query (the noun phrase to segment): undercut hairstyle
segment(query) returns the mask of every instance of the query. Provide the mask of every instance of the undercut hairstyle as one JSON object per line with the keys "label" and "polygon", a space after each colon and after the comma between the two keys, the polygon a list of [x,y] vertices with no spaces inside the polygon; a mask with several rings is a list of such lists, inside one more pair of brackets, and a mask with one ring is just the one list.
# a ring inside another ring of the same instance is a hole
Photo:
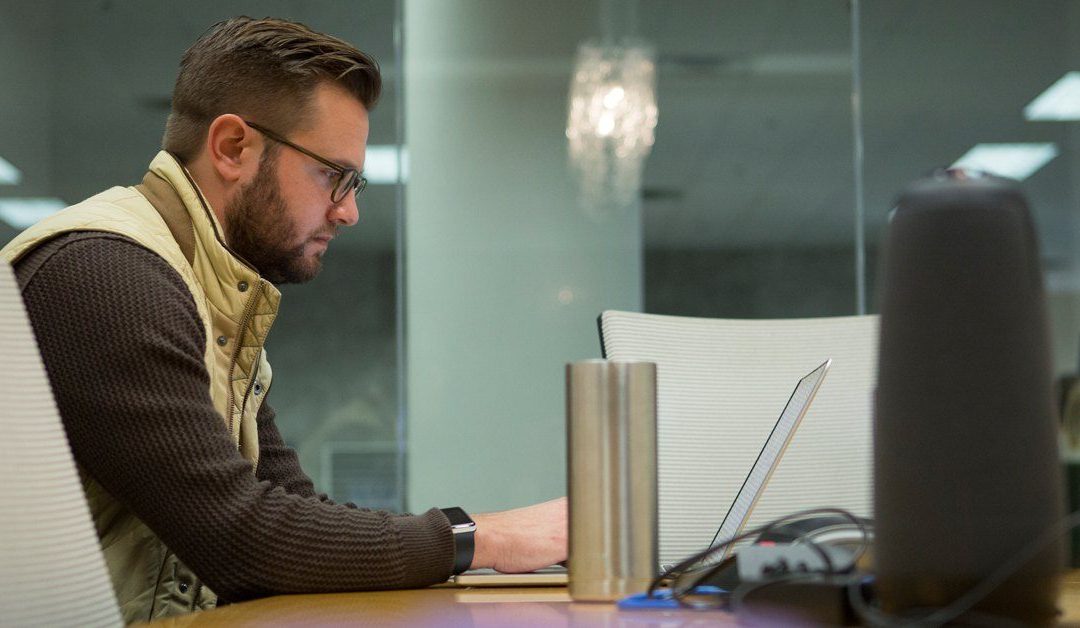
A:
{"label": "undercut hairstyle", "polygon": [[381,92],[381,76],[377,62],[370,56],[336,37],[314,32],[303,24],[269,18],[236,17],[215,24],[186,51],[181,61],[162,147],[188,164],[204,146],[210,123],[220,115],[233,113],[284,134],[303,127],[309,116],[316,86],[325,82],[342,86],[370,111],[375,105]]}

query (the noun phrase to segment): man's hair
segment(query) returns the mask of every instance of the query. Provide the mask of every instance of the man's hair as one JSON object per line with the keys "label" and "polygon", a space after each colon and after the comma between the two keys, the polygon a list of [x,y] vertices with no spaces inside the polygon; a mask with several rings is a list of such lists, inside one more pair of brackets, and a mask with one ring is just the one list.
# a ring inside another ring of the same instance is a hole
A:
{"label": "man's hair", "polygon": [[285,135],[306,122],[315,89],[320,83],[329,82],[339,85],[353,95],[369,110],[376,104],[381,90],[381,78],[378,64],[373,58],[340,39],[315,32],[302,24],[270,18],[235,17],[215,24],[184,53],[172,98],[172,106],[162,143],[164,148],[186,163],[193,159],[203,147],[210,124],[219,115],[235,113]]}

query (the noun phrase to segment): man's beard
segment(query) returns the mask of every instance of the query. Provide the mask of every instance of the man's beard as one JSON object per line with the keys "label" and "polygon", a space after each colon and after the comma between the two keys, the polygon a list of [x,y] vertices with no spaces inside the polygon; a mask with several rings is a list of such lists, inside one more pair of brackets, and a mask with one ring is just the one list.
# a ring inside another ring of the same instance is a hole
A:
{"label": "man's beard", "polygon": [[321,254],[306,259],[303,254],[307,238],[294,245],[289,244],[299,240],[295,223],[289,218],[287,204],[281,195],[274,173],[275,155],[262,157],[256,177],[241,189],[226,209],[226,239],[230,248],[259,272],[266,279],[274,284],[308,282],[322,270]]}

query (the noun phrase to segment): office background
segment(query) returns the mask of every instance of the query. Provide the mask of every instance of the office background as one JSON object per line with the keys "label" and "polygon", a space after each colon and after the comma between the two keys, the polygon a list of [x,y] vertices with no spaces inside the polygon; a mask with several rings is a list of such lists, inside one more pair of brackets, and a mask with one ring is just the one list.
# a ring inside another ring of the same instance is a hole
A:
{"label": "office background", "polygon": [[[230,15],[279,15],[340,36],[381,60],[385,93],[371,120],[369,167],[382,173],[361,199],[361,223],[334,240],[322,275],[311,284],[285,287],[282,313],[267,343],[276,378],[271,398],[284,434],[322,491],[363,505],[415,510],[457,503],[474,512],[511,507],[561,495],[565,489],[563,363],[600,354],[594,317],[609,308],[698,316],[766,318],[841,315],[875,311],[875,273],[879,242],[896,194],[909,180],[956,161],[977,144],[1038,144],[1045,160],[1022,181],[1036,215],[1051,309],[1056,373],[1075,373],[1080,339],[1080,169],[1076,122],[1025,119],[1024,106],[1080,64],[1080,0],[1023,3],[1006,0],[587,0],[227,0],[178,3],[125,0],[0,0],[0,156],[18,170],[0,182],[0,241],[18,232],[18,198],[73,203],[111,185],[135,184],[159,145],[179,57],[207,26]],[[567,164],[567,98],[577,45],[604,35],[642,39],[656,48],[659,120],[639,202],[602,214],[582,210]]]}

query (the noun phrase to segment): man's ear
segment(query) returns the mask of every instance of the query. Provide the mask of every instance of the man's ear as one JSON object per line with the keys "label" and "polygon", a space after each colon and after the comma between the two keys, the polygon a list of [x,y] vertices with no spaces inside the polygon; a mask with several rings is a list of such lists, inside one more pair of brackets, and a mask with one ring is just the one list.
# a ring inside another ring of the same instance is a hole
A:
{"label": "man's ear", "polygon": [[214,171],[226,187],[233,183],[245,181],[256,174],[263,143],[254,130],[246,125],[240,117],[234,114],[223,114],[214,119],[209,126],[207,138],[207,153]]}

